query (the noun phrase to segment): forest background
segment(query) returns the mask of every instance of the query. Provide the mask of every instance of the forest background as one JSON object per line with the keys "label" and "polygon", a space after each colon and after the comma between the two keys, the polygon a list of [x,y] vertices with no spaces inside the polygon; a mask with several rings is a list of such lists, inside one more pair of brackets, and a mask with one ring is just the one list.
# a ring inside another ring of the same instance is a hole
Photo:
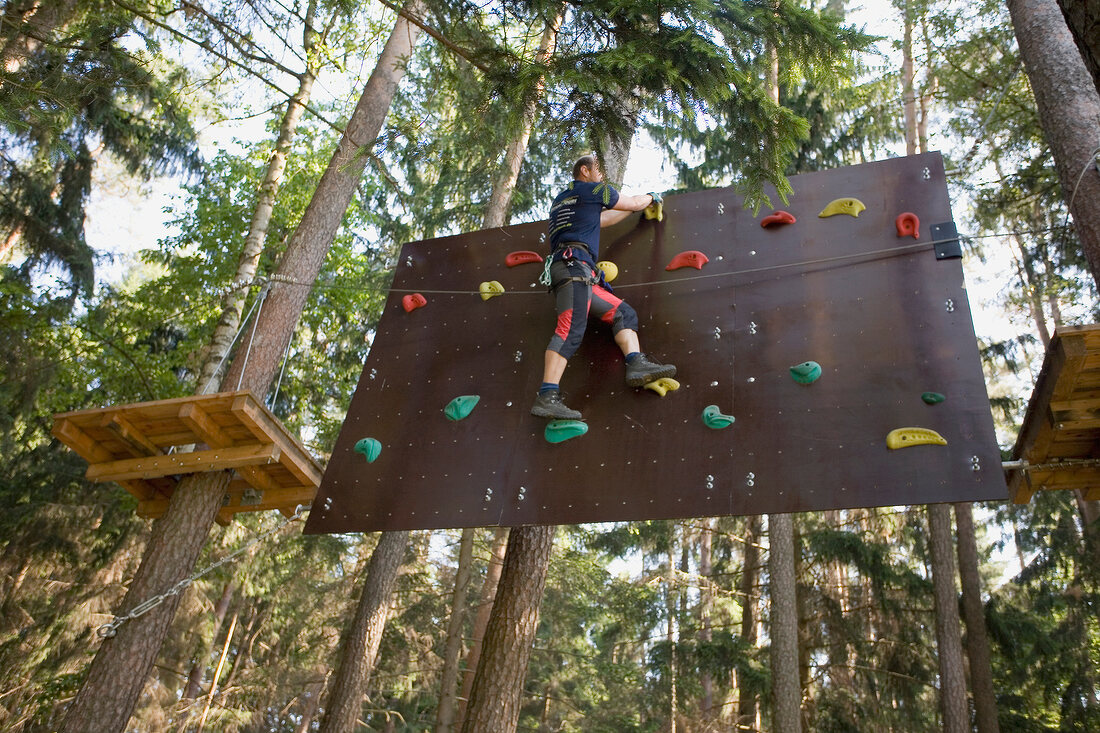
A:
{"label": "forest background", "polygon": [[[1057,3],[895,0],[870,29],[845,3],[757,2],[621,2],[407,3],[324,1],[151,2],[144,0],[7,1],[0,29],[0,342],[8,355],[0,387],[0,725],[5,730],[225,730],[958,731],[1084,731],[1100,729],[1100,620],[1092,506],[1069,492],[1042,492],[1028,505],[955,506],[955,517],[920,507],[562,527],[547,536],[543,582],[519,671],[511,722],[480,725],[487,680],[508,678],[490,662],[491,621],[508,534],[498,530],[306,537],[276,516],[249,515],[202,535],[184,575],[211,565],[265,531],[271,536],[187,587],[158,634],[138,632],[152,652],[112,725],[75,713],[101,680],[91,662],[102,644],[95,630],[125,609],[151,533],[125,490],[84,480],[85,463],[49,435],[55,412],[216,391],[227,368],[236,384],[236,344],[261,323],[259,304],[303,237],[334,149],[352,151],[340,170],[358,169],[318,260],[315,283],[273,359],[263,398],[322,461],[334,440],[367,353],[399,246],[416,239],[540,219],[573,158],[595,148],[615,183],[674,192],[736,184],[753,207],[780,208],[786,175],[933,149],[945,154],[968,275],[980,310],[979,341],[1002,448],[1009,449],[1054,327],[1096,321],[1098,301],[1083,205],[1100,213],[1094,158],[1100,139],[1100,101]],[[125,242],[90,238],[86,221],[106,232],[121,215],[102,193],[126,188],[135,199],[165,175],[181,187],[147,248],[127,258]],[[1039,41],[1039,56],[1069,60],[1072,99],[1042,91],[1020,29],[1044,13],[1062,26]],[[372,80],[388,73],[392,90],[373,131],[356,116]],[[1061,137],[1075,122],[1085,126],[1088,153],[1063,163]],[[791,547],[792,595],[782,596],[776,556]],[[627,164],[635,137],[663,162],[642,163]],[[396,548],[390,585],[377,585],[383,551]],[[383,55],[402,32],[409,44],[406,65]],[[934,545],[945,527],[962,574]],[[362,614],[373,596],[378,623],[366,631]],[[248,128],[238,140],[204,131]]]}

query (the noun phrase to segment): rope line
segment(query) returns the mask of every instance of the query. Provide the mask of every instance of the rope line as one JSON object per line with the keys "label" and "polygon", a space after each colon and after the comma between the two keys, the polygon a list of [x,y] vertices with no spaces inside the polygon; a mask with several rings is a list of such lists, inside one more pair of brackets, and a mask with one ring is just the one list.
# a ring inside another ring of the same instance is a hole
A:
{"label": "rope line", "polygon": [[[615,290],[655,285],[668,285],[699,280],[748,274],[829,263],[855,259],[894,256],[908,252],[932,248],[937,244],[955,241],[967,237],[960,236],[908,245],[824,258],[718,273],[673,278],[665,280],[616,285]],[[450,295],[480,295],[480,290],[415,289],[399,288],[390,288],[390,293],[452,294]],[[308,283],[281,277],[279,282],[302,287],[312,287],[336,289],[365,290],[366,288],[344,285]],[[502,295],[546,295],[542,289],[506,291]]]}

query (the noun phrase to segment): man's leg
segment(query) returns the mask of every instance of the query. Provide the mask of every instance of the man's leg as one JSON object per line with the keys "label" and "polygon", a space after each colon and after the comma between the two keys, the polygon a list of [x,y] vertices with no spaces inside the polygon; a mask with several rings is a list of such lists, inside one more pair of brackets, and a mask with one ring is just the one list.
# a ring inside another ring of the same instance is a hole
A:
{"label": "man's leg", "polygon": [[661,378],[670,378],[676,375],[676,366],[658,364],[641,352],[637,328],[638,319],[636,313],[631,306],[600,286],[594,286],[591,298],[591,314],[612,326],[615,341],[624,355],[626,366],[625,378],[629,387],[640,387]]}
{"label": "man's leg", "polygon": [[579,346],[584,335],[589,307],[590,285],[570,279],[577,273],[585,270],[577,263],[555,262],[551,269],[551,276],[556,288],[557,326],[544,355],[543,381],[531,411],[534,416],[555,419],[581,419],[581,413],[566,406],[562,400],[559,385],[569,358]]}
{"label": "man's leg", "polygon": [[545,350],[543,379],[543,383],[559,384],[563,375],[568,362],[566,358],[553,350]]}

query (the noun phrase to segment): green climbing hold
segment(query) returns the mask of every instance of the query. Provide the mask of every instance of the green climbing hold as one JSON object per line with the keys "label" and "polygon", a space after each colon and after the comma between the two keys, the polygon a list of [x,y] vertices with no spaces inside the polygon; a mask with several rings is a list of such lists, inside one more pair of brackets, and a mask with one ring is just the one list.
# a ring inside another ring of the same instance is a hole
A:
{"label": "green climbing hold", "polygon": [[703,409],[702,419],[706,426],[713,429],[723,429],[732,425],[735,420],[734,416],[722,414],[717,405],[710,405]]}
{"label": "green climbing hold", "polygon": [[373,463],[379,456],[382,450],[382,445],[377,439],[371,438],[363,438],[356,443],[354,447],[354,451],[363,455],[366,459],[368,463]]}
{"label": "green climbing hold", "polygon": [[822,368],[816,361],[807,361],[803,363],[789,368],[790,374],[795,381],[801,384],[810,384],[816,381],[822,375]]}
{"label": "green climbing hold", "polygon": [[588,430],[587,424],[578,420],[553,420],[546,425],[544,432],[544,436],[548,443],[559,443],[586,434]]}
{"label": "green climbing hold", "polygon": [[465,395],[454,398],[444,409],[444,414],[449,420],[458,421],[467,417],[472,411],[480,399],[480,395]]}
{"label": "green climbing hold", "polygon": [[926,392],[921,395],[921,399],[927,404],[932,405],[938,404],[944,402],[946,398],[943,394],[935,392]]}

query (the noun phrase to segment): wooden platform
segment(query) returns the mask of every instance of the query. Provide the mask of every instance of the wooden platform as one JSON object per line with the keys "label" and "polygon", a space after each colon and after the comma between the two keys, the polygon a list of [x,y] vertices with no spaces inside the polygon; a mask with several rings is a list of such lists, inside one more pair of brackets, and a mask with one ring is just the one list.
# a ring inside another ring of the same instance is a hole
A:
{"label": "wooden platform", "polygon": [[[92,481],[116,481],[138,499],[138,516],[154,518],[162,515],[181,475],[227,469],[236,470],[218,517],[219,523],[228,523],[236,513],[276,509],[290,517],[298,504],[307,505],[314,499],[323,471],[306,449],[250,391],[239,391],[77,411],[56,415],[52,434],[90,463],[85,476]],[[195,446],[190,452],[179,451],[183,446]]]}
{"label": "wooden platform", "polygon": [[1010,495],[1016,503],[1026,503],[1038,490],[1081,489],[1089,500],[1100,499],[1100,323],[1091,325],[1059,328],[1053,338],[1026,413],[1012,456],[1014,462],[1024,462],[1023,467],[1006,469]]}

